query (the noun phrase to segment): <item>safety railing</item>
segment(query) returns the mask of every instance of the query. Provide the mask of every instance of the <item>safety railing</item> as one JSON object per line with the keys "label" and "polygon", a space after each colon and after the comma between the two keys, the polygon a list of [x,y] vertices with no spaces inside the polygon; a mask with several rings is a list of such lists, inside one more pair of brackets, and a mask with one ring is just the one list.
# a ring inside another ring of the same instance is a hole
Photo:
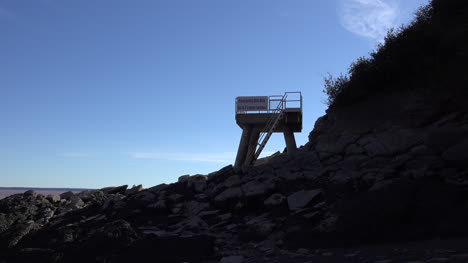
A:
{"label": "safety railing", "polygon": [[287,92],[283,95],[260,96],[242,97],[236,97],[235,110],[235,114],[267,114],[272,113],[280,109],[286,112],[302,112],[302,96],[301,92]]}

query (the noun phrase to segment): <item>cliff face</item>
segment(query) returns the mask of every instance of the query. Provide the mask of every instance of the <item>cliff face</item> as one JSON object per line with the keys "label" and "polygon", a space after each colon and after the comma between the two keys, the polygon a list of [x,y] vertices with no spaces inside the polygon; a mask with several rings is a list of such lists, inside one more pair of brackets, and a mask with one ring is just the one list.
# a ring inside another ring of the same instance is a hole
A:
{"label": "cliff face", "polygon": [[[229,166],[208,175],[181,176],[176,183],[143,189],[140,185],[129,189],[125,186],[107,188],[75,194],[70,192],[57,196],[43,196],[30,191],[0,200],[0,262],[25,262],[30,260],[49,262],[126,262],[131,261],[158,262],[368,262],[389,259],[399,262],[414,260],[433,262],[463,262],[467,260],[468,218],[468,106],[465,102],[468,97],[462,88],[444,90],[443,85],[436,89],[385,89],[350,103],[332,105],[325,116],[318,119],[306,145],[292,154],[275,154],[257,165],[238,169]],[[437,80],[438,85],[446,83],[460,84],[460,77],[442,81]],[[461,23],[460,30],[467,30]],[[456,63],[462,62],[455,56]]]}

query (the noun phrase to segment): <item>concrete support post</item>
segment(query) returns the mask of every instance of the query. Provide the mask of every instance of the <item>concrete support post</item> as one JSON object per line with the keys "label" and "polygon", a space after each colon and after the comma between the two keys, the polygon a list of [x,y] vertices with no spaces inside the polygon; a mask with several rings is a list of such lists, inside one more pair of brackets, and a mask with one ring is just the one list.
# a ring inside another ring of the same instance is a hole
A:
{"label": "concrete support post", "polygon": [[288,154],[293,152],[297,150],[294,134],[290,128],[285,126],[284,131],[283,131]]}
{"label": "concrete support post", "polygon": [[252,131],[252,126],[248,125],[243,127],[243,130],[241,138],[239,145],[235,163],[234,167],[241,167],[241,166],[245,161],[249,146],[249,143],[251,139]]}
{"label": "concrete support post", "polygon": [[260,132],[257,130],[253,130],[249,141],[249,145],[246,157],[244,164],[247,165],[248,165],[252,164],[255,152],[257,148],[258,138],[259,140]]}

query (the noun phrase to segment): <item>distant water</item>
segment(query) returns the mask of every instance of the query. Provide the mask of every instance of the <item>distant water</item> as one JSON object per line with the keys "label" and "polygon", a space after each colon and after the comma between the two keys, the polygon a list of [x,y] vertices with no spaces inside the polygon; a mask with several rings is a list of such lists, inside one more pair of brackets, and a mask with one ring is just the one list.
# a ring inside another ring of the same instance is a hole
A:
{"label": "distant water", "polygon": [[52,194],[50,195],[60,194],[69,191],[75,192],[80,192],[85,190],[89,190],[90,189],[74,188],[44,188],[24,187],[0,187],[0,199],[2,199],[13,194],[22,193],[31,189],[37,192],[46,195]]}

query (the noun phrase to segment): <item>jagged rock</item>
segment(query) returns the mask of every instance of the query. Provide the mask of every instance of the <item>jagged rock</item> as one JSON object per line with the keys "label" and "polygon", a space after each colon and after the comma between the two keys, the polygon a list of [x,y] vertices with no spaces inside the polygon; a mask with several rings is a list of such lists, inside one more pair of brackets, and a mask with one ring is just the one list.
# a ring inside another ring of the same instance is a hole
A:
{"label": "jagged rock", "polygon": [[245,197],[250,197],[262,195],[263,195],[274,189],[275,185],[275,184],[270,181],[262,182],[255,181],[251,181],[241,186],[242,191]]}
{"label": "jagged rock", "polygon": [[454,145],[467,138],[468,134],[466,130],[461,129],[457,126],[445,126],[443,127],[432,127],[427,130],[423,137],[424,143],[426,146],[432,147],[440,152],[442,152]]}
{"label": "jagged rock", "polygon": [[109,197],[110,196],[106,194],[101,191],[94,191],[85,197],[80,197],[85,201],[90,202],[97,205],[102,205],[106,202]]}
{"label": "jagged rock", "polygon": [[420,145],[416,146],[409,151],[409,153],[414,159],[414,157],[427,156],[433,156],[437,154],[436,151],[429,147],[425,145]]}
{"label": "jagged rock", "polygon": [[83,207],[85,204],[82,200],[82,199],[75,195],[69,195],[71,196],[67,196],[68,198],[64,204],[59,207],[59,213],[63,213],[78,209]]}
{"label": "jagged rock", "polygon": [[190,216],[194,216],[207,209],[211,206],[208,205],[210,204],[205,202],[189,201],[184,204],[184,209],[187,215]]}
{"label": "jagged rock", "polygon": [[50,201],[48,202],[55,203],[56,203],[60,201],[61,199],[59,195],[47,195],[46,199]]}
{"label": "jagged rock", "polygon": [[190,175],[183,175],[178,178],[178,182],[181,183],[188,181],[190,177]]}
{"label": "jagged rock", "polygon": [[63,199],[69,200],[76,195],[72,192],[70,191],[66,191],[68,192],[65,192],[61,194],[60,193],[60,198]]}
{"label": "jagged rock", "polygon": [[137,186],[134,185],[131,189],[127,189],[125,192],[126,197],[127,196],[135,194],[143,190],[143,188],[141,184]]}
{"label": "jagged rock", "polygon": [[362,164],[366,161],[369,160],[369,157],[364,155],[352,155],[344,158],[343,162],[340,165],[343,170],[356,170],[360,168],[361,164]]}
{"label": "jagged rock", "polygon": [[218,219],[222,221],[224,221],[228,220],[232,218],[232,214],[230,213],[224,213],[226,214],[222,214],[218,216]]}
{"label": "jagged rock", "polygon": [[329,179],[331,183],[338,184],[344,184],[349,183],[349,182],[358,178],[362,175],[362,173],[358,171],[343,170],[339,170],[331,175]]}
{"label": "jagged rock", "polygon": [[178,224],[183,231],[190,231],[195,233],[199,233],[202,232],[203,229],[207,229],[208,227],[208,225],[204,220],[197,216],[192,216],[182,221]]}
{"label": "jagged rock", "polygon": [[245,226],[246,226],[242,232],[240,238],[246,241],[252,241],[250,240],[256,241],[265,239],[273,230],[276,226],[266,213],[257,217],[252,218],[246,221]]}
{"label": "jagged rock", "polygon": [[224,181],[223,185],[226,187],[231,187],[236,186],[240,184],[240,179],[239,175],[235,175],[237,174],[233,175],[229,177],[228,177],[226,181]]}
{"label": "jagged rock", "polygon": [[93,237],[103,241],[106,240],[107,242],[112,241],[117,241],[121,243],[126,246],[128,246],[139,238],[138,235],[128,222],[124,220],[117,220],[106,224],[96,231]]}
{"label": "jagged rock", "polygon": [[355,143],[351,143],[353,144],[348,145],[345,150],[345,156],[359,155],[363,155],[365,152],[364,148],[362,148],[359,144]]}
{"label": "jagged rock", "polygon": [[296,171],[291,171],[288,169],[279,169],[276,173],[278,177],[287,181],[291,181],[303,178],[304,177],[304,173],[301,171],[302,172]]}
{"label": "jagged rock", "polygon": [[36,198],[37,194],[34,190],[29,190],[23,193],[24,198],[25,197],[27,197]]}
{"label": "jagged rock", "polygon": [[244,257],[239,255],[240,256],[231,256],[223,257],[220,261],[220,263],[243,263],[244,261]]}
{"label": "jagged rock", "polygon": [[207,185],[206,181],[195,181],[193,184],[194,191],[197,193],[201,193],[205,190]]}
{"label": "jagged rock", "polygon": [[148,189],[148,191],[142,191],[132,196],[131,198],[135,200],[147,202],[155,201],[157,198],[157,197],[153,192]]}
{"label": "jagged rock", "polygon": [[366,136],[359,140],[359,142],[363,147],[366,151],[369,156],[392,156],[398,153],[404,152],[413,146],[417,144],[422,142],[422,138],[417,131],[409,130],[405,130],[401,129],[401,130],[392,131],[388,131],[377,134],[373,136]]}
{"label": "jagged rock", "polygon": [[224,181],[224,179],[231,175],[235,172],[233,167],[232,165],[228,165],[217,171],[212,173],[208,174],[208,180],[213,183],[217,183],[223,181]]}
{"label": "jagged rock", "polygon": [[149,208],[156,209],[158,211],[166,211],[167,209],[166,201],[164,200],[158,200],[158,201],[154,203],[147,206]]}
{"label": "jagged rock", "polygon": [[334,135],[323,134],[325,135],[320,135],[317,139],[317,143],[315,147],[315,150],[322,155],[322,158],[326,158],[332,155],[339,154],[343,153],[346,147],[350,145],[356,141],[360,136],[349,134],[344,134],[338,137]]}
{"label": "jagged rock", "polygon": [[208,199],[208,195],[204,193],[200,193],[202,194],[198,194],[194,195],[194,197],[196,200],[201,202],[202,201],[207,201]]}
{"label": "jagged rock", "polygon": [[13,219],[11,214],[8,214],[0,213],[0,234],[6,230],[14,223],[14,219]]}
{"label": "jagged rock", "polygon": [[112,194],[114,195],[110,195],[109,197],[102,206],[101,209],[104,210],[111,208],[118,209],[125,207],[126,203],[122,200],[126,199],[126,196],[122,194]]}
{"label": "jagged rock", "polygon": [[277,193],[274,193],[264,201],[264,205],[268,207],[280,206],[281,205],[286,201],[286,197],[281,194]]}
{"label": "jagged rock", "polygon": [[224,202],[229,200],[234,199],[241,197],[242,193],[241,188],[237,187],[233,187],[235,188],[229,188],[224,191],[218,195],[216,196],[214,200],[217,202]]}
{"label": "jagged rock", "polygon": [[6,231],[0,235],[1,243],[5,243],[7,247],[11,248],[12,247],[16,246],[21,239],[35,229],[39,228],[38,227],[34,222],[35,221],[30,221],[22,223],[17,223],[13,225]]}
{"label": "jagged rock", "polygon": [[319,189],[313,189],[315,190],[311,190],[305,191],[306,190],[299,191],[288,196],[287,200],[288,202],[288,206],[290,210],[294,210],[302,208],[308,205],[313,201],[314,201],[319,198],[322,193],[323,192]]}
{"label": "jagged rock", "polygon": [[201,193],[205,190],[207,185],[207,181],[208,177],[206,175],[196,174],[197,175],[190,176],[182,180],[184,181],[182,182],[186,182],[188,187],[192,189],[197,193]]}
{"label": "jagged rock", "polygon": [[198,214],[199,217],[203,218],[207,218],[215,216],[218,214],[219,214],[220,210],[211,210],[207,211],[203,211]]}
{"label": "jagged rock", "polygon": [[172,194],[167,197],[167,199],[172,201],[173,202],[179,202],[183,200],[184,198],[184,196],[180,194],[174,193],[176,194]]}
{"label": "jagged rock", "polygon": [[456,144],[448,149],[442,154],[442,158],[445,160],[458,165],[466,165],[468,162],[468,139]]}
{"label": "jagged rock", "polygon": [[36,223],[41,224],[47,224],[52,217],[54,216],[55,212],[55,211],[48,207],[40,211],[39,218],[36,222]]}
{"label": "jagged rock", "polygon": [[107,187],[99,190],[106,194],[124,194],[128,187],[128,185],[121,185],[123,186],[111,187]]}
{"label": "jagged rock", "polygon": [[152,193],[158,193],[164,190],[168,187],[168,185],[163,183],[164,184],[160,184],[147,189],[147,191],[151,192]]}

